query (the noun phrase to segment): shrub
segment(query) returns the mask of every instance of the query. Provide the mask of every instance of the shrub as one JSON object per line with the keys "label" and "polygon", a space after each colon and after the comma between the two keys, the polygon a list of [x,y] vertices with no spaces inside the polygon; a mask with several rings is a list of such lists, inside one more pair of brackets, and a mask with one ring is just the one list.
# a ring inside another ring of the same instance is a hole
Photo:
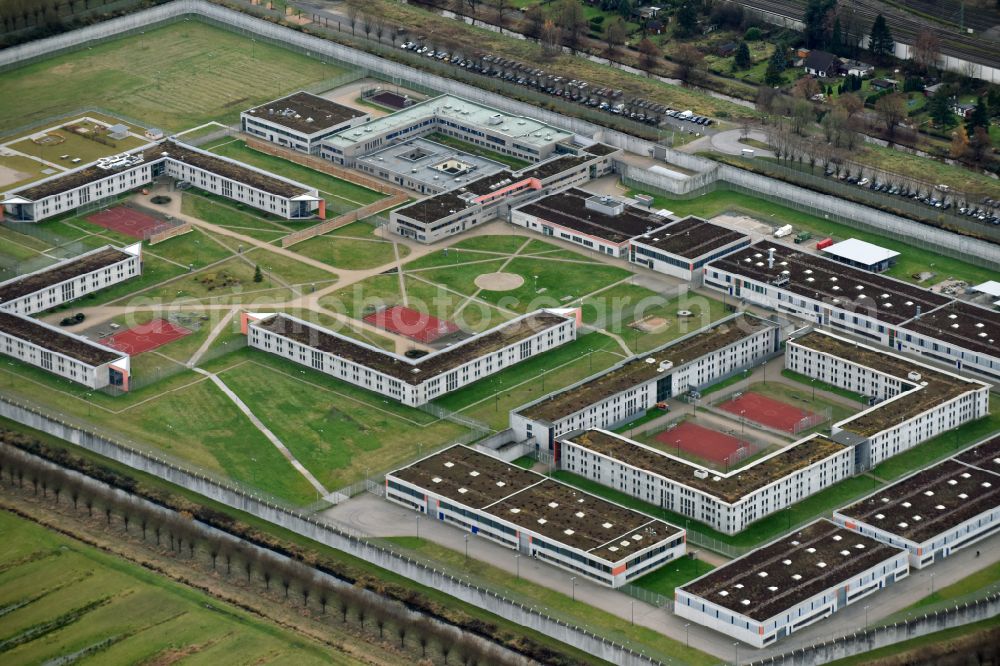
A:
{"label": "shrub", "polygon": [[756,27],[751,27],[745,32],[744,39],[747,41],[758,41],[763,38],[763,34],[760,28]]}

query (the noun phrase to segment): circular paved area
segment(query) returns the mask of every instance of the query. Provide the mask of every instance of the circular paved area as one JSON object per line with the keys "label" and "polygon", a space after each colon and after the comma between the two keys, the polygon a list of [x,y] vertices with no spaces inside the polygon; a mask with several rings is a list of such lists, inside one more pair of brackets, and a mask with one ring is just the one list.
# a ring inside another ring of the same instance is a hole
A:
{"label": "circular paved area", "polygon": [[517,274],[501,272],[479,274],[475,279],[475,285],[481,289],[491,291],[506,291],[515,289],[523,285],[524,281],[523,277]]}

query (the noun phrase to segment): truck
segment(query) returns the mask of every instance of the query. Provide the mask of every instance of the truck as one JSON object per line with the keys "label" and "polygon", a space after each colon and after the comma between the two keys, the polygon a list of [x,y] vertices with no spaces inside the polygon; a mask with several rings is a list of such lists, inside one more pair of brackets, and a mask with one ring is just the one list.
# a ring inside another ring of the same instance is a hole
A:
{"label": "truck", "polygon": [[794,241],[796,244],[800,244],[810,239],[812,236],[811,232],[803,231],[796,235]]}
{"label": "truck", "polygon": [[790,235],[793,231],[792,225],[785,225],[778,228],[774,232],[774,236],[777,238],[781,238]]}

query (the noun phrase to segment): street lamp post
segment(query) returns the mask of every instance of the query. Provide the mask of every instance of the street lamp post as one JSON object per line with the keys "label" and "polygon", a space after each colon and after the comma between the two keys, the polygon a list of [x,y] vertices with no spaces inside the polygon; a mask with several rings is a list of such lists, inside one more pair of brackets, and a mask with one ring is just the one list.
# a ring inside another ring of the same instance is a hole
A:
{"label": "street lamp post", "polygon": [[734,665],[739,666],[739,644],[738,642],[734,642],[735,654],[735,658]]}
{"label": "street lamp post", "polygon": [[416,515],[416,536],[419,541],[420,533],[420,515]]}
{"label": "street lamp post", "polygon": [[930,594],[933,595],[934,593],[934,572],[930,572]]}
{"label": "street lamp post", "polygon": [[516,568],[516,572],[517,580],[521,579],[520,578],[520,566],[519,562],[520,558],[520,553],[516,554],[515,553]]}
{"label": "street lamp post", "polygon": [[572,600],[575,601],[575,597],[576,577],[574,576],[569,579],[571,580],[572,586]]}
{"label": "street lamp post", "polygon": [[869,613],[870,605],[866,605],[864,606],[865,614],[865,630],[867,631],[869,624]]}
{"label": "street lamp post", "polygon": [[468,559],[468,534],[464,534],[465,548],[465,556],[466,562]]}
{"label": "street lamp post", "polygon": [[690,648],[689,637],[689,629],[691,625],[690,623],[684,625],[685,633],[685,639],[686,647]]}

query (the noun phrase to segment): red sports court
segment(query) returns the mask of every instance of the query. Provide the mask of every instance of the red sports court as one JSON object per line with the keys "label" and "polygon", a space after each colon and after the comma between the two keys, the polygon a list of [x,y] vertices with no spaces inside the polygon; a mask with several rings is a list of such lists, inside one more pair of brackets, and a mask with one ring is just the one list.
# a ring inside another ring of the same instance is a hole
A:
{"label": "red sports court", "polygon": [[423,343],[431,343],[440,338],[459,331],[459,327],[452,322],[440,320],[427,314],[402,306],[391,306],[364,317],[364,321],[386,330],[397,333]]}
{"label": "red sports court", "polygon": [[655,440],[665,446],[668,452],[672,449],[682,451],[695,456],[722,464],[726,463],[736,453],[741,449],[750,447],[749,443],[732,436],[691,422],[685,421],[671,429],[662,432],[655,436]]}
{"label": "red sports court", "polygon": [[741,415],[748,420],[789,433],[795,433],[803,429],[800,425],[811,423],[817,419],[823,419],[822,416],[754,392],[747,392],[734,399],[719,405],[721,409],[736,415]]}
{"label": "red sports court", "polygon": [[88,216],[86,220],[102,227],[141,240],[148,238],[152,233],[172,225],[160,219],[125,206],[119,206],[104,210]]}
{"label": "red sports court", "polygon": [[99,340],[101,344],[131,355],[136,355],[159,347],[173,341],[189,335],[192,331],[162,319],[157,319],[145,324],[140,325]]}

